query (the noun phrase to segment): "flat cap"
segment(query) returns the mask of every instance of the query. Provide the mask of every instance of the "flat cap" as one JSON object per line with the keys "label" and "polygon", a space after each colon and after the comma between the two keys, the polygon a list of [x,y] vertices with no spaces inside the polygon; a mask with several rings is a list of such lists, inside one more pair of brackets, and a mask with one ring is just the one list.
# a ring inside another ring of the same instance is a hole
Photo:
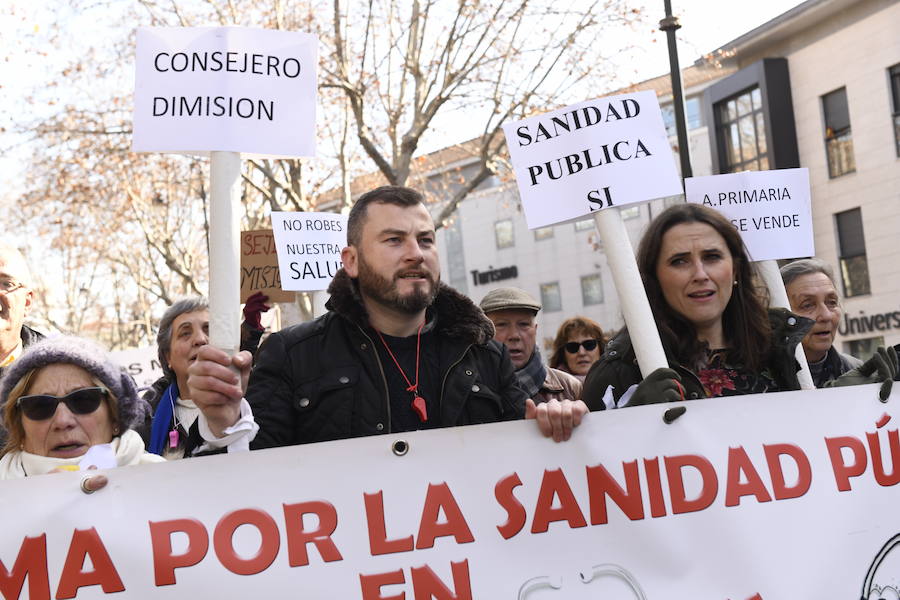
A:
{"label": "flat cap", "polygon": [[542,305],[524,290],[513,287],[504,287],[495,289],[487,293],[480,302],[480,306],[484,313],[502,310],[517,309],[530,310],[536,313],[541,310]]}

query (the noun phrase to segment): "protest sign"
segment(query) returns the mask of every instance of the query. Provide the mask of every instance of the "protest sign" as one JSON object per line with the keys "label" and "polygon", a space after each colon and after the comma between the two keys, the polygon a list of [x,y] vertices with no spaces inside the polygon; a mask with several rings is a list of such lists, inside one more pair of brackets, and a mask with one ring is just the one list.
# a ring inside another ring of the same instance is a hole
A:
{"label": "protest sign", "polygon": [[125,598],[266,598],[293,595],[312,600],[397,598],[549,600],[652,598],[760,599],[889,597],[868,594],[876,586],[896,585],[900,548],[889,545],[900,529],[896,502],[900,478],[899,389],[885,405],[877,400],[877,385],[702,400],[686,403],[687,413],[669,426],[660,417],[671,403],[588,414],[569,442],[557,444],[541,436],[532,421],[422,431],[106,470],[110,485],[89,497],[79,490],[80,473],[65,473],[0,482],[0,501],[8,515],[0,542],[0,588],[6,599],[103,598],[120,592]]}
{"label": "protest sign", "polygon": [[516,122],[508,123],[503,126],[528,226],[532,229],[574,219],[611,206],[619,206],[682,193],[681,185],[655,93],[647,91],[587,101]]}
{"label": "protest sign", "polygon": [[122,367],[134,380],[139,389],[150,387],[156,380],[163,376],[162,366],[159,361],[157,348],[155,346],[115,351],[110,352],[113,361]]}
{"label": "protest sign", "polygon": [[137,30],[135,101],[133,147],[136,152],[150,151],[204,153],[208,151],[225,151],[284,157],[315,155],[315,123],[317,80],[317,37],[308,33],[235,27],[145,28]]}
{"label": "protest sign", "polygon": [[738,173],[689,178],[685,180],[686,196],[687,201],[711,207],[723,213],[739,231],[752,259],[756,261],[788,259],[815,255],[808,169],[798,168],[763,171],[750,171]]}
{"label": "protest sign", "polygon": [[267,295],[270,302],[293,302],[295,298],[294,293],[282,290],[277,255],[275,248],[275,242],[272,230],[255,230],[241,232],[241,274],[240,301],[244,304],[250,296],[257,292],[261,292]]}
{"label": "protest sign", "polygon": [[347,245],[346,234],[347,216],[335,213],[295,212],[273,212],[271,216],[280,271],[282,290],[307,291],[326,290],[337,270],[342,267],[341,250]]}

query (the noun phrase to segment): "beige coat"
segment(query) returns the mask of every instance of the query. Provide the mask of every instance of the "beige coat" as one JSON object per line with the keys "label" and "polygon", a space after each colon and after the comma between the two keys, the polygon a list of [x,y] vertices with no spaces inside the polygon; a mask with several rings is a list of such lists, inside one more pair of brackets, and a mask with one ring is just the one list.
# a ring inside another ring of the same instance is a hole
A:
{"label": "beige coat", "polygon": [[547,367],[547,376],[537,395],[532,399],[536,402],[544,402],[554,399],[561,400],[566,399],[573,400],[577,400],[581,399],[582,393],[582,382],[572,375],[563,371],[553,368]]}

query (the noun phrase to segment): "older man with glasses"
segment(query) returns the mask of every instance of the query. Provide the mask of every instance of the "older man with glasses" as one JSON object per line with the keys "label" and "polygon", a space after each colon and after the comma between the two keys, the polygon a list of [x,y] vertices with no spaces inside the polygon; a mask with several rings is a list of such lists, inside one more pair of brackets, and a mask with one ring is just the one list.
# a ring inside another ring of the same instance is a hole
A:
{"label": "older man with glasses", "polygon": [[0,242],[0,374],[21,355],[24,349],[43,338],[43,335],[25,325],[24,321],[30,310],[33,300],[33,292],[29,286],[31,279],[30,272],[23,256],[16,248],[8,244]]}

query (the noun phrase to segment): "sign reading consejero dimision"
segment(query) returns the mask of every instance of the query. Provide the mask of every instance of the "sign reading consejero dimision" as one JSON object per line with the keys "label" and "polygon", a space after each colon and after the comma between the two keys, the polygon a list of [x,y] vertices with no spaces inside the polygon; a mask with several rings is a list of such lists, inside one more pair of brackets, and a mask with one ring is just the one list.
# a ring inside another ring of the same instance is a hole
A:
{"label": "sign reading consejero dimision", "polygon": [[307,33],[232,27],[202,27],[198,28],[139,28],[137,34],[135,103],[133,146],[134,151],[185,152],[229,151],[272,156],[307,156],[315,154],[315,130],[313,126],[316,104],[317,38]]}

